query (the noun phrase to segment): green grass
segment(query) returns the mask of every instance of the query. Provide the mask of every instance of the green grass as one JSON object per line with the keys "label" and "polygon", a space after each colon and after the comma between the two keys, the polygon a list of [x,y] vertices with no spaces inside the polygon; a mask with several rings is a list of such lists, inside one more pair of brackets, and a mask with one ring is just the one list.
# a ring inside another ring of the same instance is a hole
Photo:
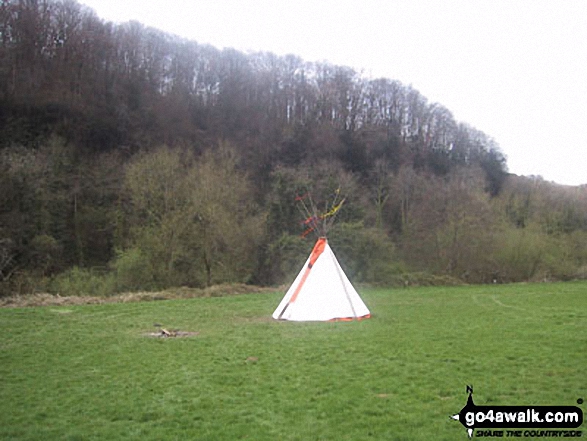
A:
{"label": "green grass", "polygon": [[[474,384],[476,404],[523,405],[575,405],[579,398],[587,399],[587,283],[567,283],[361,291],[374,317],[360,322],[318,323],[275,322],[269,318],[283,293],[140,303],[6,309],[0,311],[0,439],[13,440],[365,440],[466,440],[464,428],[448,417],[465,406],[465,384]],[[154,323],[187,331],[199,331],[199,336],[179,339],[150,339],[143,334],[155,331]]]}

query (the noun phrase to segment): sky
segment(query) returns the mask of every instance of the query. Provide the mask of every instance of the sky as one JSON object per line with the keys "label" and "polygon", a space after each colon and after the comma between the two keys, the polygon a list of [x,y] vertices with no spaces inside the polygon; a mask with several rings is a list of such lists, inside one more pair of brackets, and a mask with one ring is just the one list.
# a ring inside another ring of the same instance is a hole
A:
{"label": "sky", "polygon": [[389,78],[412,86],[423,94],[430,103],[437,102],[449,109],[458,121],[467,123],[495,139],[507,158],[509,171],[516,174],[542,176],[545,180],[567,185],[587,185],[587,0],[361,0],[87,0],[79,1],[95,10],[102,19],[119,23],[133,20],[219,49],[232,48],[246,52],[266,51],[281,55],[294,54],[309,62],[323,61],[354,68],[368,78]]}

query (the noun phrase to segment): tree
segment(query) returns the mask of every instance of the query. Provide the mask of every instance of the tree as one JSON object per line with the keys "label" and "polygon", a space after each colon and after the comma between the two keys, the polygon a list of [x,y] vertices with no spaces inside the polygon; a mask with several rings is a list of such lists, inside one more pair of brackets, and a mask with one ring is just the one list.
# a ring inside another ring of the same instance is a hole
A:
{"label": "tree", "polygon": [[488,197],[483,188],[484,183],[482,170],[465,168],[453,171],[446,178],[433,178],[424,183],[426,189],[420,193],[422,197],[413,203],[410,209],[405,232],[402,236],[403,256],[414,268],[447,274],[469,281],[481,282],[490,280],[493,268],[490,260],[493,248],[495,231],[494,219]]}
{"label": "tree", "polygon": [[198,237],[198,253],[204,266],[206,286],[221,282],[247,282],[257,265],[256,253],[264,226],[264,216],[252,197],[253,192],[246,175],[238,170],[238,160],[235,150],[230,144],[221,143],[216,150],[206,152],[191,171],[189,178],[189,182],[193,192],[190,199],[192,214],[195,224],[195,231]]}
{"label": "tree", "polygon": [[385,230],[384,212],[388,205],[389,200],[391,196],[392,186],[392,178],[391,167],[387,161],[383,160],[379,160],[375,164],[373,172],[372,186],[372,200],[375,210],[375,226],[379,229]]}
{"label": "tree", "polygon": [[208,286],[214,283],[247,281],[256,267],[255,253],[263,228],[263,216],[251,197],[252,191],[246,176],[238,170],[238,161],[234,148],[222,142],[216,150],[207,152],[198,158],[185,150],[174,150],[164,147],[136,159],[127,171],[126,183],[129,199],[126,209],[126,221],[129,225],[130,234],[127,249],[137,249],[148,262],[152,277],[149,283],[155,286],[166,286],[179,284]]}

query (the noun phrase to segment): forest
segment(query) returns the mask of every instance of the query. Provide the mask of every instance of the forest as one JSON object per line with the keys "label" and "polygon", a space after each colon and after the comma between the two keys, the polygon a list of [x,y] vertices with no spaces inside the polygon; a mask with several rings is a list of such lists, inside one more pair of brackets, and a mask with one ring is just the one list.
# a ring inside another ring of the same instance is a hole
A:
{"label": "forest", "polygon": [[312,234],[304,237],[299,197],[311,194],[318,207],[326,209],[334,194],[343,194],[346,200],[329,235],[334,250],[352,281],[376,285],[499,283],[587,278],[587,186],[571,187],[508,173],[506,158],[494,138],[454,118],[450,110],[394,79],[369,78],[351,68],[263,52],[249,53],[203,45],[132,22],[117,25],[100,19],[94,11],[72,0],[0,0],[0,295],[36,292],[107,295],[120,292],[233,283],[276,285],[288,283],[298,271],[313,245]]}

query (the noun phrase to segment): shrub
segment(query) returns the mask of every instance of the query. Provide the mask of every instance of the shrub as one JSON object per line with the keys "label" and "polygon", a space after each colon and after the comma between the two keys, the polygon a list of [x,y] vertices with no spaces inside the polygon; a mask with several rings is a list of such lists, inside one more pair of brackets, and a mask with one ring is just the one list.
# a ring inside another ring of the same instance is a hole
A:
{"label": "shrub", "polygon": [[117,252],[117,256],[113,264],[116,289],[119,292],[143,290],[149,290],[155,288],[155,283],[148,258],[139,248],[131,248],[126,250]]}
{"label": "shrub", "polygon": [[61,255],[61,246],[55,238],[49,235],[42,234],[34,237],[31,241],[30,245],[31,263],[36,270],[43,276],[53,272],[57,268],[56,263]]}
{"label": "shrub", "polygon": [[82,296],[86,295],[93,296],[110,296],[116,292],[116,286],[114,274],[110,273],[102,274],[98,274],[94,271],[77,267],[73,267],[72,269],[60,274],[52,280],[49,286],[49,291],[52,293],[67,296],[74,296],[72,295]]}
{"label": "shrub", "polygon": [[536,225],[531,225],[524,228],[517,228],[510,226],[505,227],[499,237],[500,243],[494,254],[494,259],[496,267],[496,279],[505,282],[558,280],[569,280],[577,277],[580,267],[586,262],[585,249],[582,240],[583,236],[578,233],[571,235],[549,235]]}
{"label": "shrub", "polygon": [[465,285],[465,282],[455,277],[446,274],[438,275],[425,272],[405,272],[401,273],[397,273],[392,276],[389,281],[389,286],[397,287],[424,286],[458,286]]}
{"label": "shrub", "polygon": [[362,222],[356,223],[342,223],[336,224],[332,231],[331,236],[333,249],[341,265],[351,280],[358,282],[385,285],[391,283],[396,275],[404,271],[403,264],[396,258],[394,245],[385,232],[379,229],[364,227]]}
{"label": "shrub", "polygon": [[265,261],[265,265],[269,270],[264,272],[270,275],[270,280],[275,284],[291,283],[297,275],[301,268],[305,260],[309,255],[313,245],[311,239],[304,240],[298,235],[292,235],[284,233],[275,241],[269,244]]}
{"label": "shrub", "polygon": [[495,278],[501,282],[514,282],[527,281],[535,277],[538,273],[544,258],[546,246],[546,236],[537,228],[530,227],[524,228],[518,228],[506,226],[499,237],[499,244],[494,253],[494,259],[496,267],[495,272]]}

